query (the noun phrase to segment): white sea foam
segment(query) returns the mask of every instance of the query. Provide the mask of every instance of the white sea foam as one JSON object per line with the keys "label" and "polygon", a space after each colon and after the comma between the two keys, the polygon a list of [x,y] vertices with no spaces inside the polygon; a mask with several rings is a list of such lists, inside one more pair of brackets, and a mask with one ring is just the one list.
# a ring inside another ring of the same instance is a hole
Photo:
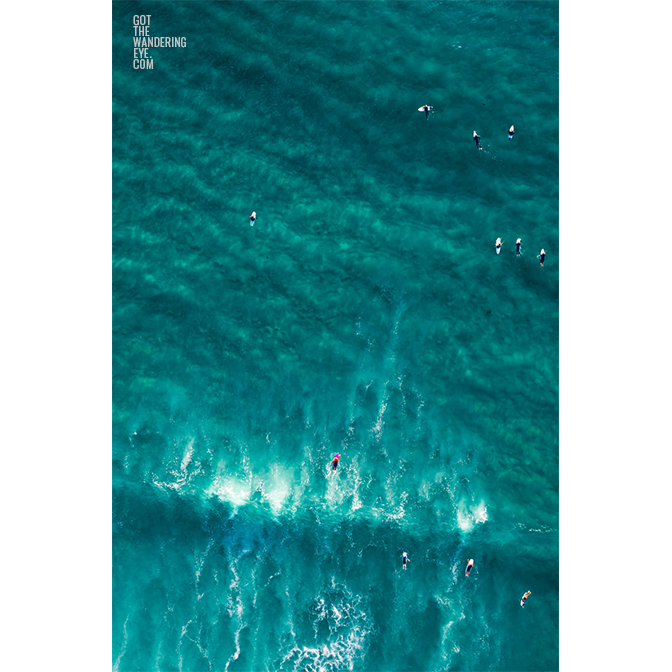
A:
{"label": "white sea foam", "polygon": [[353,500],[351,510],[353,512],[359,509],[363,506],[362,502],[359,496],[359,488],[362,482],[359,472],[355,472],[356,474],[354,480],[354,487]]}
{"label": "white sea foam", "polygon": [[271,466],[270,473],[267,479],[261,484],[262,499],[268,502],[274,515],[278,515],[283,510],[285,502],[290,494],[291,489],[290,485],[294,479],[291,470],[284,468],[277,464]]}
{"label": "white sea foam", "polygon": [[249,501],[251,494],[251,482],[241,480],[233,476],[227,476],[225,477],[215,477],[210,486],[205,492],[206,496],[209,497],[214,494],[221,500],[232,504],[236,506],[241,506],[245,504]]}
{"label": "white sea foam", "polygon": [[120,662],[126,650],[128,642],[128,637],[127,626],[130,615],[130,613],[126,618],[123,629],[124,633],[124,636],[121,647],[120,652],[113,666],[113,671],[116,672],[118,671]]}
{"label": "white sea foam", "polygon": [[193,455],[193,451],[194,439],[192,438],[189,442],[184,452],[183,457],[181,464],[180,469],[186,477],[186,471],[188,466],[191,461]]}
{"label": "white sea foam", "polygon": [[181,672],[183,668],[183,658],[181,650],[182,646],[182,640],[185,638],[192,642],[197,647],[201,654],[206,660],[208,662],[209,670],[213,669],[212,663],[209,657],[209,653],[206,647],[203,646],[201,642],[202,626],[196,639],[192,638],[188,633],[189,627],[193,620],[191,619],[183,626],[182,626],[180,638],[178,644],[178,668]]}
{"label": "white sea foam", "polygon": [[[380,440],[382,436],[382,431],[384,424],[383,417],[388,403],[388,399],[385,395],[379,411],[376,422],[373,428],[373,433],[376,440]],[[387,385],[386,383],[385,390],[386,392]]]}
{"label": "white sea foam", "polygon": [[386,521],[395,520],[399,520],[403,518],[405,514],[405,506],[408,498],[408,494],[404,490],[401,494],[399,498],[401,500],[398,505],[392,511],[386,510],[384,513],[384,517]]}
{"label": "white sea foam", "polygon": [[358,595],[354,595],[332,578],[332,586],[326,595],[317,596],[310,610],[313,618],[313,629],[317,640],[321,622],[327,622],[330,634],[329,641],[301,645],[295,642],[283,659],[282,663],[291,662],[295,671],[318,672],[322,671],[353,670],[361,663],[368,647],[368,639],[374,628],[373,622],[362,607],[362,598]]}
{"label": "white sea foam", "polygon": [[471,530],[473,526],[473,519],[471,515],[467,512],[463,504],[458,504],[457,519],[457,523],[459,527],[463,532],[467,532]]}
{"label": "white sea foam", "polygon": [[187,635],[188,627],[193,620],[189,619],[186,624],[182,626],[181,631],[180,638],[178,642],[177,652],[178,654],[178,671],[182,672],[183,668],[182,644],[183,638],[186,637],[193,642],[193,639]]}
{"label": "white sea foam", "polygon": [[326,672],[346,670],[354,670],[356,661],[363,658],[362,652],[363,648],[362,641],[368,633],[364,632],[357,628],[350,632],[346,636],[340,635],[337,640],[317,648],[305,646],[301,647],[295,647],[283,658],[283,662],[290,659],[294,664],[293,670],[309,672]]}
{"label": "white sea foam", "polygon": [[196,579],[197,583],[200,579],[200,575],[207,555],[212,547],[214,543],[214,539],[211,538],[208,543],[207,547],[203,553],[199,555],[197,552],[195,555],[195,563],[194,561]]}
{"label": "white sea foam", "polygon": [[479,504],[471,509],[473,515],[476,523],[484,523],[488,520],[487,511],[487,507],[482,499]]}
{"label": "white sea foam", "polygon": [[234,641],[236,649],[227,662],[224,669],[228,670],[230,664],[236,660],[237,660],[241,653],[240,642],[240,633],[245,626],[245,622],[243,620],[243,612],[244,610],[242,601],[239,595],[237,598],[236,605],[234,614],[229,612],[236,624],[236,629],[234,633]]}
{"label": "white sea foam", "polygon": [[293,612],[292,606],[293,602],[291,595],[290,597],[289,585],[288,580],[285,580],[285,589],[286,603],[288,618],[288,624],[290,627],[290,632],[294,642],[296,641],[296,634],[294,630],[294,624],[292,616]]}
{"label": "white sea foam", "polygon": [[486,503],[482,500],[476,505],[472,505],[468,506],[464,501],[460,501],[457,505],[457,521],[458,525],[463,532],[467,532],[473,529],[474,525],[487,522],[488,519]]}

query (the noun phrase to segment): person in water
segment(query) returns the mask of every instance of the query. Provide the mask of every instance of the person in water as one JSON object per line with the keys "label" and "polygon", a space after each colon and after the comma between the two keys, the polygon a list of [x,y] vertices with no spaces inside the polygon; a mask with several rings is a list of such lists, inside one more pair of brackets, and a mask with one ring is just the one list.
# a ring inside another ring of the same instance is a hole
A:
{"label": "person in water", "polygon": [[502,246],[502,242],[500,238],[497,238],[495,246],[496,246],[496,251],[499,255],[500,250]]}
{"label": "person in water", "polygon": [[545,251],[542,247],[542,249],[539,255],[536,257],[540,259],[540,264],[543,268],[544,264],[545,256]]}
{"label": "person in water", "polygon": [[254,212],[250,215],[250,225],[254,227],[254,223],[256,220],[257,219],[256,212],[252,211]]}
{"label": "person in water", "polygon": [[472,568],[473,568],[474,563],[474,559],[470,559],[466,568],[466,573],[464,574],[468,577]]}
{"label": "person in water", "polygon": [[524,605],[527,599],[531,594],[531,591],[527,591],[523,596],[521,600],[521,607],[524,607]]}
{"label": "person in water", "polygon": [[512,125],[509,130],[508,133],[508,138],[509,142],[513,137],[514,133],[514,126]]}
{"label": "person in water", "polygon": [[410,561],[407,556],[407,552],[403,552],[402,557],[402,564],[403,570],[406,570],[407,568],[407,562]]}
{"label": "person in water", "polygon": [[473,138],[474,142],[480,151],[482,148],[480,145],[480,136],[476,133],[475,129],[473,133]]}
{"label": "person in water", "polygon": [[424,105],[423,105],[421,109],[425,112],[426,116],[427,121],[429,117],[429,111],[434,108],[426,104]]}
{"label": "person in water", "polygon": [[332,466],[332,470],[335,471],[337,467],[339,459],[340,459],[340,454],[336,454],[331,463]]}
{"label": "person in water", "polygon": [[520,238],[518,238],[516,242],[516,256],[520,257],[521,251],[520,253],[522,243]]}

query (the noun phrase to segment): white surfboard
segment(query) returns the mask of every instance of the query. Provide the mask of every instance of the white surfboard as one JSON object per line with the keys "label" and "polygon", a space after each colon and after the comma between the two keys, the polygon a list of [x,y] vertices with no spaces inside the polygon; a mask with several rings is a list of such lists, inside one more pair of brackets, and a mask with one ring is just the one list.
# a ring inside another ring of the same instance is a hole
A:
{"label": "white surfboard", "polygon": [[[418,110],[419,111],[425,111],[424,106],[423,107],[419,107]],[[429,106],[429,110],[431,110],[434,108],[431,106]]]}
{"label": "white surfboard", "polygon": [[500,255],[502,243],[500,238],[498,238],[496,242],[496,253]]}

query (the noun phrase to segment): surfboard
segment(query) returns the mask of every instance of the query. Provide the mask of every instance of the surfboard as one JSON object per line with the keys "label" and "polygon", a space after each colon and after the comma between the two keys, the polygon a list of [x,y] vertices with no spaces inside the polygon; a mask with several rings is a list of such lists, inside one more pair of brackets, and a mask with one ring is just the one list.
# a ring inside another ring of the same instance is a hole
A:
{"label": "surfboard", "polygon": [[[419,109],[418,107],[418,111],[425,111],[424,107],[420,107]],[[429,106],[429,110],[431,110],[434,108],[431,106]]]}
{"label": "surfboard", "polygon": [[495,245],[496,247],[496,253],[499,254],[500,254],[501,250],[502,242],[500,238],[498,238]]}

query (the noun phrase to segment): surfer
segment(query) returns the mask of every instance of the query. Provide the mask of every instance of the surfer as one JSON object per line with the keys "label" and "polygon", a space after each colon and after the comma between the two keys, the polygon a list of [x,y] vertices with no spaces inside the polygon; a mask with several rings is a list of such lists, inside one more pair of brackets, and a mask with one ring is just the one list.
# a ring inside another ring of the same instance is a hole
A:
{"label": "surfer", "polygon": [[433,107],[426,104],[421,107],[417,109],[420,111],[424,111],[426,115],[426,119],[428,120],[429,116],[429,111],[434,108]]}
{"label": "surfer", "polygon": [[543,268],[544,264],[545,256],[545,251],[542,247],[540,254],[536,257],[540,259],[540,264]]}
{"label": "surfer", "polygon": [[407,566],[407,562],[410,561],[407,556],[407,552],[403,552],[402,557],[402,564],[403,570],[406,570]]}
{"label": "surfer", "polygon": [[473,133],[473,138],[474,142],[480,151],[482,148],[480,145],[480,136],[476,133],[475,129]]}
{"label": "surfer", "polygon": [[509,130],[508,133],[508,140],[510,141],[513,137],[515,131],[514,130],[514,126],[512,125]]}
{"label": "surfer", "polygon": [[518,238],[516,242],[516,256],[520,257],[521,242],[522,242],[520,238]]}
{"label": "surfer", "polygon": [[524,607],[524,605],[527,599],[531,594],[531,591],[527,591],[523,596],[521,600],[521,607]]}
{"label": "surfer", "polygon": [[495,246],[496,248],[496,253],[499,254],[501,250],[502,244],[502,242],[500,238],[497,238]]}
{"label": "surfer", "polygon": [[340,454],[336,454],[331,463],[332,466],[332,470],[335,471],[337,467],[339,459],[340,459]]}
{"label": "surfer", "polygon": [[250,215],[250,225],[254,227],[254,223],[256,220],[257,219],[256,212],[252,211],[254,212]]}
{"label": "surfer", "polygon": [[468,566],[467,564],[465,575],[468,577],[472,568],[473,568],[474,562],[473,558],[468,561]]}

